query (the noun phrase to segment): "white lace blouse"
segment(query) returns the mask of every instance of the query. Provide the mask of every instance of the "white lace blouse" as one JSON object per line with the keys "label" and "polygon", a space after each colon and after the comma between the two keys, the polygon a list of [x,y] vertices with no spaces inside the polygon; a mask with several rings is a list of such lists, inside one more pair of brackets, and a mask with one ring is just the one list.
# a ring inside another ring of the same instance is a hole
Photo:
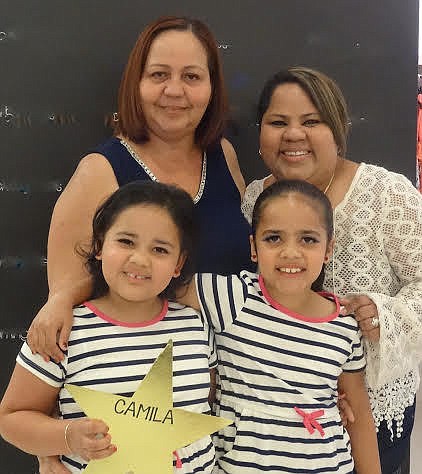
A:
{"label": "white lace blouse", "polygon": [[[340,296],[355,293],[365,294],[373,300],[377,307],[380,321],[380,339],[378,343],[365,342],[367,364],[366,377],[373,413],[376,425],[385,419],[391,431],[394,419],[397,423],[396,437],[401,435],[404,410],[413,404],[420,380],[418,366],[422,358],[422,196],[404,176],[374,165],[361,163],[347,193],[341,203],[334,209],[335,237],[335,252],[326,267],[325,289]],[[254,181],[247,187],[242,205],[242,211],[250,223],[255,201],[263,189],[264,179]]]}

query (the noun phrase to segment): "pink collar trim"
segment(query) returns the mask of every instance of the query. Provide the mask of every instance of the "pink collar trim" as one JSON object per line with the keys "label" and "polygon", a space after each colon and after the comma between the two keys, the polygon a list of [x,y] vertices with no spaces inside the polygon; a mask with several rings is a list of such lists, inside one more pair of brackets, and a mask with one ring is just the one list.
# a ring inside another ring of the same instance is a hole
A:
{"label": "pink collar trim", "polygon": [[284,313],[293,318],[303,321],[317,323],[329,322],[333,320],[338,317],[340,310],[340,304],[337,297],[333,294],[328,292],[319,292],[317,293],[324,297],[328,297],[328,299],[332,299],[336,306],[335,312],[325,317],[319,318],[313,318],[307,317],[303,315],[290,310],[281,304],[271,297],[265,285],[262,275],[259,275],[259,285],[264,297],[272,307]]}
{"label": "pink collar trim", "polygon": [[168,309],[168,301],[164,300],[162,308],[159,314],[152,319],[147,321],[139,322],[126,322],[114,319],[108,316],[98,309],[95,305],[89,302],[82,303],[96,315],[100,318],[116,326],[136,328],[139,327],[145,327],[150,326],[157,323],[163,319],[167,313]]}

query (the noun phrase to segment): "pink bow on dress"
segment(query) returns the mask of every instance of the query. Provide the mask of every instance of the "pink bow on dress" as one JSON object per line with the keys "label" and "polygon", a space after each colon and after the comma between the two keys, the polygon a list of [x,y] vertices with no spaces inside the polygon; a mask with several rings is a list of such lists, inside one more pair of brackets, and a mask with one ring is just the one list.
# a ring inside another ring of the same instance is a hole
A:
{"label": "pink bow on dress", "polygon": [[314,434],[315,428],[320,433],[321,437],[325,437],[325,433],[322,427],[316,419],[325,414],[323,409],[315,411],[311,413],[307,413],[297,407],[294,407],[295,411],[303,418],[303,424],[310,434]]}

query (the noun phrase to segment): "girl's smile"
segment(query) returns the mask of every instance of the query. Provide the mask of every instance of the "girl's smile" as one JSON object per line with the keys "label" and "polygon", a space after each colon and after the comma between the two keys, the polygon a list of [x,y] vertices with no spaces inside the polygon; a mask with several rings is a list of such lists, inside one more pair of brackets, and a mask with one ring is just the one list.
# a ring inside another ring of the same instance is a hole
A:
{"label": "girl's smile", "polygon": [[179,275],[184,259],[181,255],[180,239],[178,229],[167,211],[157,206],[150,204],[138,204],[130,207],[120,213],[106,233],[102,249],[97,258],[101,260],[103,275],[109,287],[109,294],[102,299],[102,311],[117,319],[123,314],[127,318],[131,308],[135,309],[133,317],[139,320],[140,316],[140,304],[146,309],[146,314],[151,313],[148,309],[155,308],[159,311],[162,305],[160,295],[168,285],[172,278]]}
{"label": "girl's smile", "polygon": [[320,274],[324,262],[331,253],[332,243],[328,242],[327,231],[324,227],[319,210],[313,207],[318,206],[302,195],[292,193],[292,194],[276,197],[264,205],[256,232],[255,239],[251,238],[251,253],[256,255],[260,271],[270,295],[282,304],[286,304],[286,298],[307,298],[312,293],[311,286]]}
{"label": "girl's smile", "polygon": [[285,266],[287,267],[282,267],[278,268],[278,272],[279,270],[280,272],[288,275],[291,276],[297,275],[299,273],[305,271],[304,268],[296,267],[289,267]]}
{"label": "girl's smile", "polygon": [[125,273],[129,279],[134,280],[146,280],[152,278],[149,276],[147,276],[139,274],[132,272],[125,272]]}

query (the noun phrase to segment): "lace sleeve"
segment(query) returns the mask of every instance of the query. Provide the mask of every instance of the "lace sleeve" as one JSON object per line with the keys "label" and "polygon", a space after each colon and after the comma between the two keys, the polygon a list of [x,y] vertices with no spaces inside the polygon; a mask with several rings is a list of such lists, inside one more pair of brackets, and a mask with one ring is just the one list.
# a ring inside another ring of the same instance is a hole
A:
{"label": "lace sleeve", "polygon": [[244,216],[250,225],[251,223],[253,210],[256,200],[263,190],[263,186],[265,178],[260,180],[256,180],[252,182],[247,186],[241,205],[241,209]]}
{"label": "lace sleeve", "polygon": [[422,196],[404,176],[391,173],[392,178],[382,199],[384,203],[382,232],[385,248],[390,265],[400,283],[400,290],[393,296],[380,293],[365,293],[373,300],[377,307],[380,320],[380,339],[378,343],[373,343],[366,341],[367,363],[373,368],[367,375],[369,385],[373,388],[379,387],[404,375],[414,369],[422,358]]}

